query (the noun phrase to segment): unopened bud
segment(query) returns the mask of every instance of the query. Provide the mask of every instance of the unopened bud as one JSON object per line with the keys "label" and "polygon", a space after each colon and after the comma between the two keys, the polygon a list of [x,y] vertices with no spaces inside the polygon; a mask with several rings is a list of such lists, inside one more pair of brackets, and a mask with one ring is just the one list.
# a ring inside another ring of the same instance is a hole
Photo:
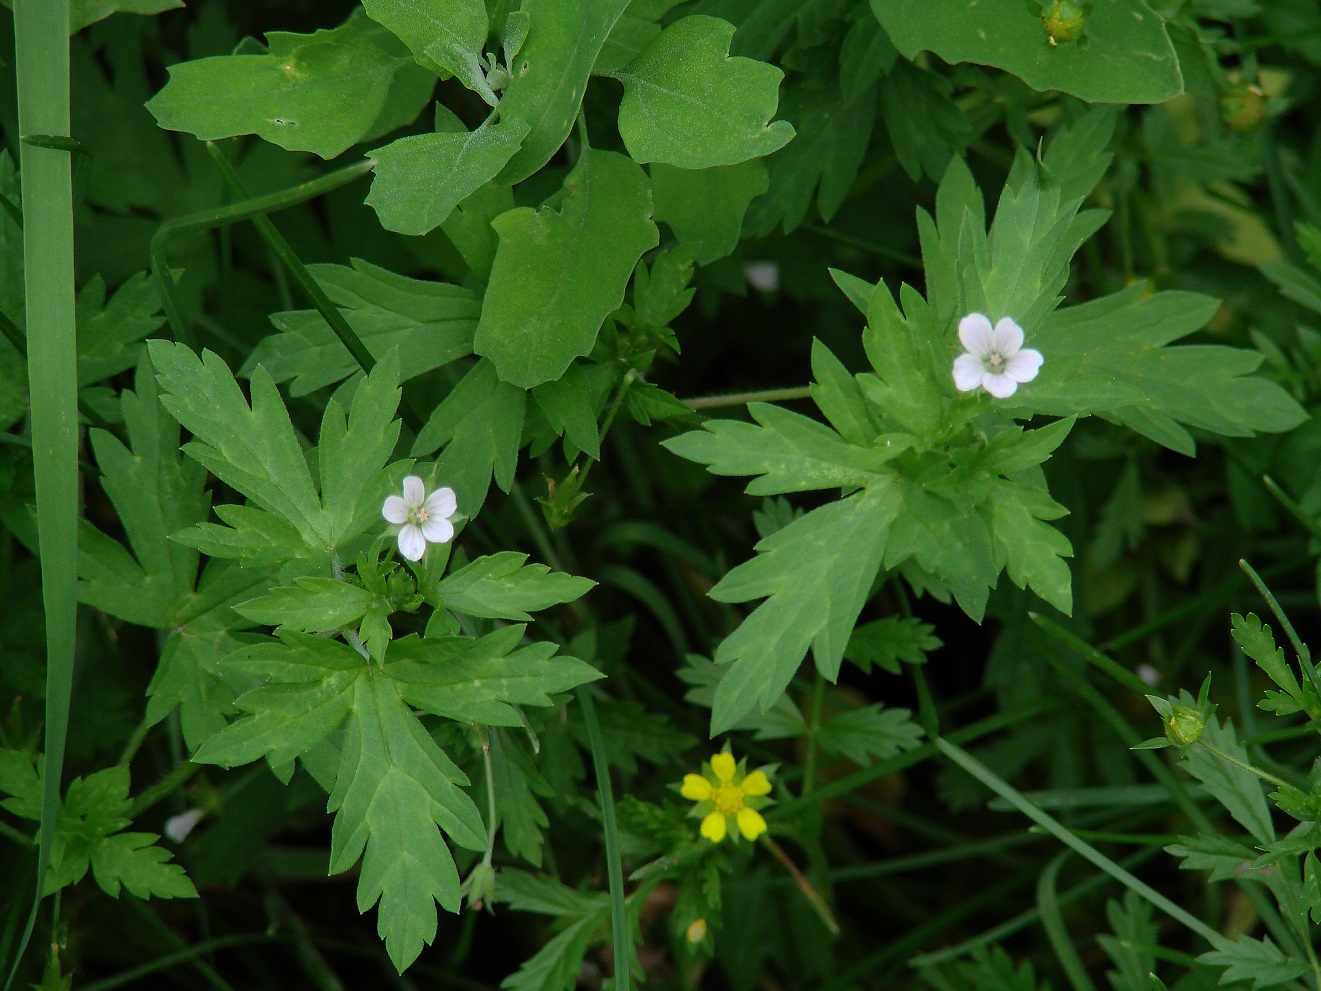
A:
{"label": "unopened bud", "polygon": [[1165,722],[1166,736],[1176,746],[1184,747],[1192,745],[1200,739],[1205,725],[1204,717],[1197,709],[1186,706],[1176,705]]}
{"label": "unopened bud", "polygon": [[1083,36],[1086,19],[1086,12],[1082,5],[1072,0],[1052,0],[1042,14],[1041,21],[1049,42],[1053,46],[1061,42],[1076,42]]}

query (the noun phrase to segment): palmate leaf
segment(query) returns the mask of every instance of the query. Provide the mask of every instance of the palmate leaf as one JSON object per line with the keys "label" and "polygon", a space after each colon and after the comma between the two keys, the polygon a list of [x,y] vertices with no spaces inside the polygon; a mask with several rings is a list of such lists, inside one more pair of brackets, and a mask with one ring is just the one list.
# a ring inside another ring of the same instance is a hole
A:
{"label": "palmate leaf", "polygon": [[782,69],[755,60],[727,55],[736,27],[719,18],[696,15],[681,18],[668,25],[637,57],[612,74],[624,84],[624,95],[619,112],[619,130],[631,157],[638,162],[662,162],[690,170],[735,164],[773,153],[793,139],[794,129],[787,121],[770,122],[776,111]]}
{"label": "palmate leaf", "polygon": [[[1179,764],[1203,784],[1207,791],[1219,801],[1236,821],[1260,843],[1265,844],[1275,839],[1275,829],[1260,778],[1247,769],[1224,760],[1203,747],[1190,747]],[[1213,716],[1206,719],[1202,737],[1204,741],[1246,765],[1252,765],[1246,749],[1238,740],[1231,720],[1220,721]],[[1186,692],[1182,692],[1178,702],[1191,708],[1196,701]]]}
{"label": "palmate leaf", "polygon": [[767,403],[753,403],[747,407],[757,425],[727,419],[708,422],[703,431],[693,431],[662,443],[679,456],[708,465],[715,475],[758,475],[745,489],[751,495],[767,495],[827,488],[851,488],[877,481],[885,465],[913,444],[910,435],[894,434],[876,439],[875,446],[865,447],[847,443],[834,430],[806,417]]}
{"label": "palmate leaf", "polygon": [[716,663],[735,665],[723,678],[715,695],[712,716],[712,734],[726,731],[756,705],[768,710],[784,691],[808,649],[812,648],[818,669],[831,681],[836,677],[847,641],[883,559],[891,525],[902,506],[893,485],[879,484],[804,515],[757,545],[758,556],[730,571],[709,593],[719,601],[736,602],[767,598],[717,650]]}
{"label": "palmate leaf", "polygon": [[80,386],[95,383],[133,367],[138,361],[142,349],[139,343],[164,323],[159,294],[143,272],[127,279],[107,300],[104,282],[98,275],[89,280],[79,293],[77,311],[79,356],[78,373]]}
{"label": "palmate leaf", "polygon": [[268,54],[216,56],[178,64],[170,68],[170,82],[146,104],[162,128],[192,133],[204,141],[252,133],[291,151],[310,151],[327,160],[340,154],[368,133],[383,108],[393,76],[403,62],[387,54],[356,27],[347,25],[306,35],[283,32],[267,33]]}
{"label": "palmate leaf", "polygon": [[[331,399],[323,413],[319,454],[320,494],[283,402],[270,375],[260,365],[252,374],[252,404],[248,404],[232,373],[219,357],[208,350],[200,359],[184,345],[155,340],[148,346],[164,393],[160,401],[195,437],[184,448],[186,453],[245,496],[275,522],[259,529],[278,531],[290,528],[300,536],[303,546],[289,549],[314,562],[326,562],[337,549],[376,522],[381,498],[390,481],[383,471],[397,440],[399,424],[393,417],[399,401],[397,353],[391,352],[357,388],[347,423],[338,401]],[[262,541],[242,532],[226,533],[227,528],[201,524],[181,537],[212,554],[245,558],[262,555]]]}
{"label": "palmate leaf", "polygon": [[699,169],[684,169],[656,162],[649,167],[653,195],[655,220],[667,223],[682,244],[695,244],[699,246],[695,261],[705,265],[731,254],[737,246],[747,208],[755,198],[767,191],[769,180],[766,164],[754,159],[739,164]]}
{"label": "palmate leaf", "polygon": [[566,179],[560,209],[520,207],[503,214],[492,222],[500,239],[474,340],[474,350],[492,361],[502,381],[527,389],[560,377],[574,358],[590,353],[604,318],[622,303],[628,279],[642,253],[658,244],[658,230],[650,218],[653,209],[646,174],[627,158],[616,153],[584,149],[574,169]]}
{"label": "palmate leaf", "polygon": [[170,631],[148,690],[147,719],[154,723],[179,706],[185,741],[192,747],[222,727],[242,679],[228,681],[219,668],[219,659],[233,647],[228,632],[249,625],[232,611],[232,605],[256,593],[269,579],[265,568],[240,569],[223,562],[211,562],[199,577],[197,550],[169,538],[174,534],[205,519],[209,505],[202,468],[179,455],[179,426],[159,405],[155,380],[145,360],[139,367],[135,391],[121,392],[121,405],[131,449],[105,430],[90,431],[91,443],[103,475],[102,486],[116,509],[132,552],[85,522],[80,537],[80,600],[121,620]]}
{"label": "palmate leaf", "polygon": [[1159,946],[1159,932],[1152,918],[1152,906],[1134,892],[1128,891],[1122,903],[1112,898],[1107,904],[1107,918],[1114,935],[1099,935],[1097,940],[1118,969],[1107,974],[1115,991],[1152,991],[1149,976],[1154,970],[1155,958],[1149,948]]}
{"label": "palmate leaf", "polygon": [[354,683],[351,716],[329,809],[337,812],[332,834],[330,873],[344,872],[362,857],[357,893],[358,911],[366,913],[379,899],[378,931],[396,968],[402,973],[434,938],[437,931],[436,901],[451,912],[459,911],[459,880],[455,863],[437,827],[457,843],[472,850],[485,849],[486,839],[481,817],[471,798],[459,786],[470,782],[445,755],[400,698],[393,681],[360,676]]}
{"label": "palmate leaf", "polygon": [[[260,683],[236,703],[246,714],[204,744],[193,756],[197,762],[233,766],[264,758],[276,767],[310,755],[343,733],[329,806],[336,814],[332,835],[331,872],[345,871],[362,857],[357,903],[364,912],[379,901],[378,928],[397,967],[402,971],[436,935],[436,902],[454,912],[460,903],[458,874],[441,833],[470,850],[485,849],[485,832],[478,809],[463,789],[470,782],[435,743],[409,705],[452,719],[521,726],[517,705],[548,705],[550,696],[601,676],[576,658],[554,657],[554,645],[518,647],[522,626],[504,628],[483,639],[406,637],[391,644],[389,664],[379,669],[344,643],[284,629],[279,639],[241,648],[225,664]],[[519,835],[525,850],[531,840]]]}
{"label": "palmate leaf", "polygon": [[529,613],[578,599],[597,584],[589,579],[562,573],[551,573],[544,564],[525,565],[527,555],[516,552],[502,552],[480,558],[446,576],[437,587],[440,603],[444,608],[482,618],[531,621]]}
{"label": "palmate leaf", "polygon": [[916,746],[920,743],[924,730],[911,719],[911,711],[900,708],[886,708],[878,703],[866,707],[832,716],[822,724],[817,740],[823,748],[863,766],[875,760],[883,760]]}
{"label": "palmate leaf", "polygon": [[[356,258],[350,267],[327,264],[309,265],[310,271],[374,358],[381,360],[392,349],[398,349],[401,383],[471,353],[473,335],[481,309],[481,298],[471,290],[444,283],[410,279]],[[270,317],[279,334],[263,337],[246,361],[240,374],[250,374],[258,366],[264,366],[276,383],[291,381],[290,394],[297,397],[339,382],[358,372],[361,368],[316,310],[277,312]]]}
{"label": "palmate leaf", "polygon": [[1308,973],[1310,969],[1305,961],[1289,957],[1267,937],[1258,940],[1239,932],[1233,940],[1222,938],[1217,941],[1217,949],[1201,954],[1196,960],[1206,964],[1225,968],[1220,977],[1220,984],[1229,984],[1239,981],[1251,981],[1253,991],[1260,991],[1287,983]]}
{"label": "palmate leaf", "polygon": [[537,798],[551,798],[554,793],[512,731],[490,727],[488,734],[497,812],[502,836],[508,852],[538,867],[542,864],[543,831],[550,822]]}

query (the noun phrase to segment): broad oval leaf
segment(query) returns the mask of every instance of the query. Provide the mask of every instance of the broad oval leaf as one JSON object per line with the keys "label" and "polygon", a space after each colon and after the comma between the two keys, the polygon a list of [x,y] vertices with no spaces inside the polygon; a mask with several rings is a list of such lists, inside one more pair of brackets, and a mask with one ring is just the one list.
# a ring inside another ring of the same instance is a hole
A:
{"label": "broad oval leaf", "polygon": [[784,73],[777,67],[748,58],[727,55],[736,27],[720,18],[689,15],[671,24],[631,62],[614,74],[626,87],[618,118],[620,133],[632,157],[639,162],[663,162],[692,170],[734,164],[773,153],[794,138],[794,127],[785,120],[770,122],[778,107],[778,87]]}
{"label": "broad oval leaf", "polygon": [[203,141],[253,133],[290,151],[309,151],[327,159],[334,158],[363,137],[374,124],[387,98],[391,80],[402,62],[386,54],[357,29],[348,24],[332,30],[320,30],[309,36],[276,31],[268,34],[269,52],[264,55],[215,56],[171,66],[169,83],[146,104],[162,128],[192,133]]}
{"label": "broad oval leaf", "polygon": [[1037,90],[1060,90],[1092,103],[1158,103],[1170,100],[1184,91],[1178,58],[1160,17],[1142,0],[1094,0],[1081,40],[1052,42],[1032,4],[1011,0],[871,0],[872,10],[900,52],[910,59],[924,49],[951,63],[966,62],[991,65],[1013,73]]}
{"label": "broad oval leaf", "polygon": [[658,230],[650,218],[652,207],[650,190],[644,171],[622,154],[586,149],[566,181],[561,210],[520,208],[502,214],[492,222],[500,240],[474,341],[474,351],[492,360],[502,381],[527,389],[560,377],[574,359],[590,352],[602,322],[622,302],[628,279],[642,253],[658,244]]}

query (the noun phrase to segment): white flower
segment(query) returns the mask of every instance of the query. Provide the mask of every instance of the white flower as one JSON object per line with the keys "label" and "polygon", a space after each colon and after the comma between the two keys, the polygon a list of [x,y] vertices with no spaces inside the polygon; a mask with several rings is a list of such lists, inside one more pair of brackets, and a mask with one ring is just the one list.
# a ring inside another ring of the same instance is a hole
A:
{"label": "white flower", "polygon": [[958,334],[966,352],[954,361],[952,372],[957,389],[967,392],[982,387],[995,398],[1006,398],[1013,395],[1019,384],[1030,382],[1036,377],[1044,359],[1038,350],[1023,348],[1024,336],[1022,328],[1009,317],[1002,318],[993,327],[988,317],[980,313],[971,313],[960,320]]}
{"label": "white flower", "polygon": [[166,820],[163,830],[166,836],[176,843],[182,843],[206,814],[206,810],[199,808],[191,808]]}
{"label": "white flower", "polygon": [[451,488],[442,487],[427,495],[423,481],[419,476],[409,475],[403,479],[403,495],[389,495],[383,504],[382,515],[391,524],[399,525],[398,542],[400,553],[410,561],[421,560],[428,543],[446,543],[454,537],[454,529],[451,519],[457,509],[456,495]]}

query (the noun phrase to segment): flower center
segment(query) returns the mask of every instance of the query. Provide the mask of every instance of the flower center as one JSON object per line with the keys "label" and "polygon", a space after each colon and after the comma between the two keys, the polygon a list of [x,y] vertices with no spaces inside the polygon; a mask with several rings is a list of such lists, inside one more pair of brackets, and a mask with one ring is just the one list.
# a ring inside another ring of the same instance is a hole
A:
{"label": "flower center", "polygon": [[992,351],[984,361],[989,370],[993,371],[998,371],[1005,364],[1005,360],[1002,354],[997,351]]}
{"label": "flower center", "polygon": [[733,815],[744,807],[744,798],[742,789],[738,786],[731,783],[722,785],[714,789],[712,796],[716,812],[722,815]]}
{"label": "flower center", "polygon": [[429,520],[429,515],[424,506],[412,509],[409,514],[412,522],[416,525],[421,525],[425,523]]}

